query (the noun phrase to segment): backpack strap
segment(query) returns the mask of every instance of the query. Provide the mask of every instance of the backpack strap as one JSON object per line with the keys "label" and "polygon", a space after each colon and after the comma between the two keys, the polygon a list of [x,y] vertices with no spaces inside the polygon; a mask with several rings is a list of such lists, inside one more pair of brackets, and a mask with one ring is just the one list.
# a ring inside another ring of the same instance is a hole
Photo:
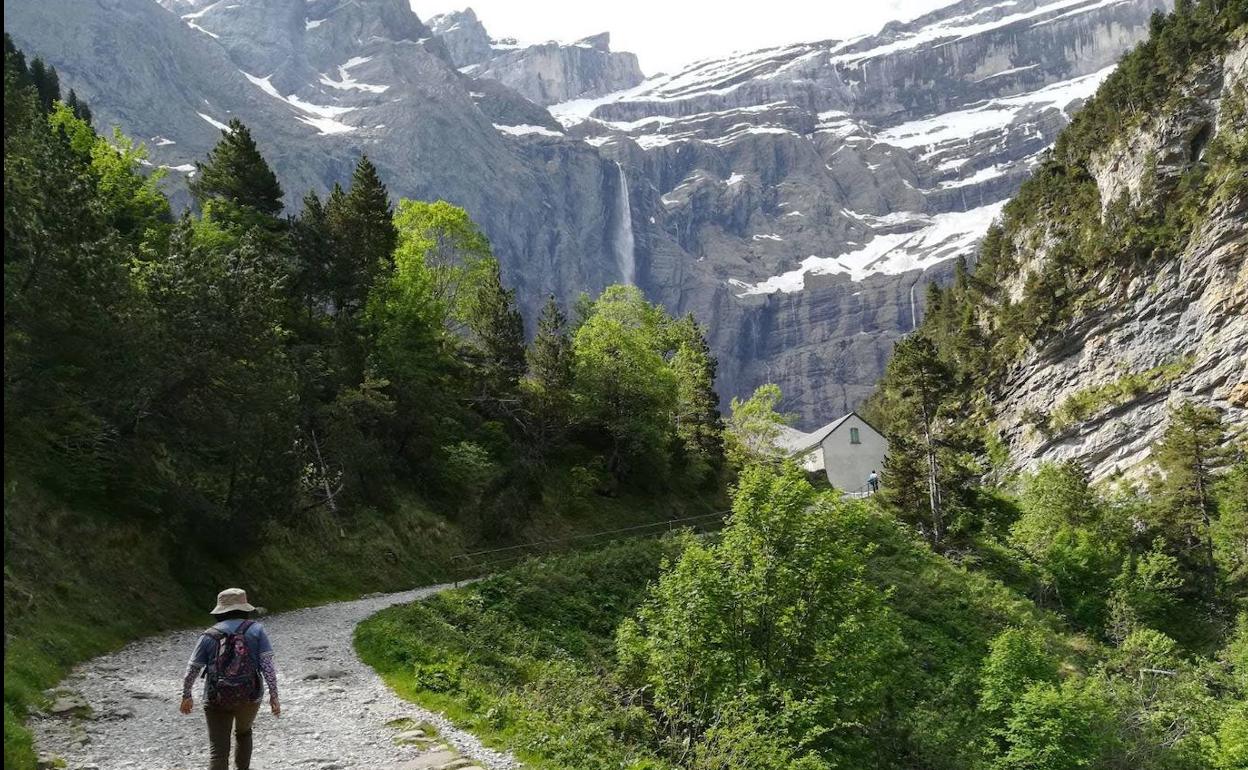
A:
{"label": "backpack strap", "polygon": [[220,646],[225,636],[224,632],[214,626],[208,628],[203,632],[202,636],[211,639],[215,644],[217,649],[216,653],[211,656],[208,662],[200,672],[200,679],[206,679],[210,670],[215,663],[216,658],[220,651]]}

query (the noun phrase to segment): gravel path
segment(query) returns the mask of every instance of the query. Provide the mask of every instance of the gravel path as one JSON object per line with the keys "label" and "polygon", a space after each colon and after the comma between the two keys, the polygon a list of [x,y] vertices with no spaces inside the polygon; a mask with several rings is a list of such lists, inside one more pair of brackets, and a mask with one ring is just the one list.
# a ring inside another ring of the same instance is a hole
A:
{"label": "gravel path", "polygon": [[[289,612],[263,618],[275,649],[282,706],[281,718],[273,718],[265,701],[256,723],[252,770],[291,768],[298,770],[448,770],[478,768],[509,770],[521,766],[512,756],[487,749],[472,735],[455,728],[446,718],[399,699],[355,653],[351,640],[357,623],[384,607],[423,598],[450,587],[443,585]],[[148,638],[79,666],[58,688],[61,712],[83,699],[92,712],[89,718],[49,714],[31,720],[39,755],[62,758],[70,770],[199,770],[207,766],[206,730],[200,709],[201,685],[196,684],[196,711],[187,717],[178,713],[180,685],[187,661],[202,628]],[[403,731],[386,723],[404,718],[437,726],[436,740],[425,740],[419,733],[405,732],[411,743],[395,743]]]}

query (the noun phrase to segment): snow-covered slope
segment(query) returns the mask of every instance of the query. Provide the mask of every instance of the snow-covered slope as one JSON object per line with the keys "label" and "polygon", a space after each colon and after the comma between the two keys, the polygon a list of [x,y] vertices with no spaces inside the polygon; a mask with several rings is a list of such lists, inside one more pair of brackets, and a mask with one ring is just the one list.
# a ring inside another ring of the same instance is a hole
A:
{"label": "snow-covered slope", "polygon": [[893,341],[921,318],[924,283],[950,273],[954,257],[970,256],[988,226],[1083,100],[1093,94],[1125,49],[1146,35],[1149,14],[1168,5],[1166,0],[965,0],[908,23],[891,23],[875,36],[784,46],[704,61],[612,94],[555,104],[549,109],[571,135],[582,137],[627,169],[634,201],[640,282],[665,304],[712,321],[725,392],[738,395],[767,380],[781,383],[790,408],[813,425],[854,407],[871,390]]}
{"label": "snow-covered slope", "polygon": [[968,254],[1002,203],[1124,50],[1146,35],[1149,14],[1168,0],[965,0],[864,38],[792,45],[723,57],[643,81],[634,56],[610,51],[606,37],[531,46],[491,39],[476,16],[464,11],[423,22],[400,0],[5,0],[6,28],[22,46],[52,62],[101,119],[149,142],[152,164],[190,171],[232,116],[247,122],[278,173],[290,203],[347,178],[358,154],[368,152],[396,195],[446,199],[466,207],[488,235],[530,319],[550,292],[565,300],[621,280],[635,282],[674,312],[691,312],[709,327],[724,396],[746,394],[762,382],[777,381],[805,425],[820,424],[856,406],[879,378],[892,343],[921,319],[925,283],[949,274],[954,256]]}

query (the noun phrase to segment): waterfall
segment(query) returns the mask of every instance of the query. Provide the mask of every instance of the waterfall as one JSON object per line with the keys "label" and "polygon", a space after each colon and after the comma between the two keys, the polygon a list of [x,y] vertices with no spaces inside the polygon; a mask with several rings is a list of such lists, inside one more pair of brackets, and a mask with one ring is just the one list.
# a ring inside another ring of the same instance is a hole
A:
{"label": "waterfall", "polygon": [[617,162],[619,177],[619,189],[617,197],[615,230],[613,244],[622,282],[629,285],[636,285],[635,245],[627,179],[622,165]]}
{"label": "waterfall", "polygon": [[911,285],[909,293],[911,315],[912,319],[912,331],[917,329],[917,317],[914,291],[918,281],[917,278],[915,282]]}

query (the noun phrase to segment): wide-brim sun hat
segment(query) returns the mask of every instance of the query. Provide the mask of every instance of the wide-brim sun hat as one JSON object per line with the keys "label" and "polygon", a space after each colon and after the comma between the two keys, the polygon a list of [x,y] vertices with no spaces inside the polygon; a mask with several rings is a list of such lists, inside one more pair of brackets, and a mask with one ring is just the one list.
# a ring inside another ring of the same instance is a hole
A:
{"label": "wide-brim sun hat", "polygon": [[213,615],[223,614],[234,611],[243,611],[252,612],[256,609],[248,600],[246,593],[242,588],[227,588],[218,594],[216,607],[209,613]]}

